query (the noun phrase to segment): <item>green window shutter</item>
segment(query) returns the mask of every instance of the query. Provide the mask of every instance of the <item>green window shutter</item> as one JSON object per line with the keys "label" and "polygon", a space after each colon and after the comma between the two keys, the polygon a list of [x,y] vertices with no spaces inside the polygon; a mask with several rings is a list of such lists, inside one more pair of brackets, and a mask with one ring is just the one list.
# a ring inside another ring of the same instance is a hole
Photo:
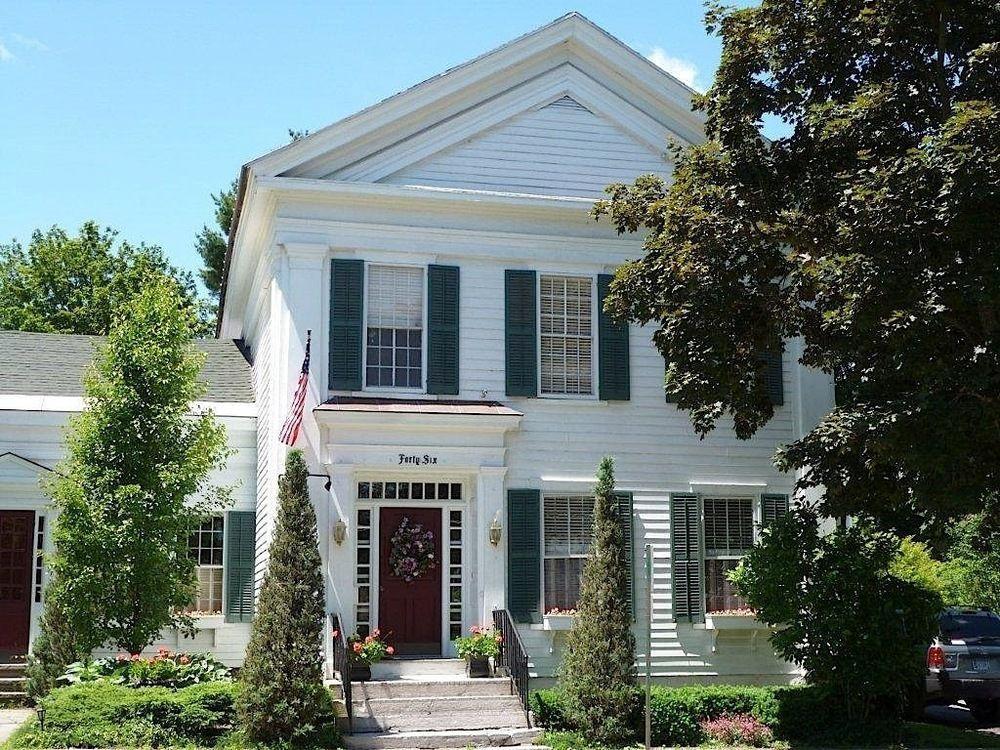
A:
{"label": "green window shutter", "polygon": [[633,494],[629,492],[615,492],[618,503],[618,512],[623,531],[626,553],[627,589],[626,593],[630,612],[635,618],[635,587],[634,564],[635,556],[634,533],[634,515]]}
{"label": "green window shutter", "polygon": [[537,396],[537,359],[538,355],[537,332],[536,276],[535,271],[507,270],[505,274],[505,358],[506,392],[507,396]]}
{"label": "green window shutter", "polygon": [[228,511],[226,515],[226,552],[224,565],[225,611],[225,622],[250,622],[253,616],[254,606],[254,565],[256,528],[254,511]]}
{"label": "green window shutter", "polygon": [[508,608],[516,622],[530,622],[540,609],[541,590],[540,571],[541,562],[540,515],[540,491],[533,489],[512,489],[508,491],[507,516],[508,592]]}
{"label": "green window shutter", "polygon": [[670,496],[672,584],[673,615],[675,620],[702,621],[704,616],[702,533],[700,499],[696,494],[674,493]]}
{"label": "green window shutter", "polygon": [[630,396],[629,328],[627,323],[615,321],[604,309],[603,302],[609,291],[613,275],[601,274],[598,278],[598,342],[599,398],[603,400],[629,400]]}
{"label": "green window shutter", "polygon": [[780,516],[788,512],[789,508],[789,500],[788,495],[780,494],[763,494],[761,497],[761,524],[763,528],[766,528]]}
{"label": "green window shutter", "polygon": [[362,363],[364,279],[364,262],[360,260],[334,259],[331,265],[329,355],[329,387],[335,390],[362,390]]}
{"label": "green window shutter", "polygon": [[459,267],[450,266],[429,265],[428,270],[428,321],[427,392],[431,394],[456,395],[459,390]]}
{"label": "green window shutter", "polygon": [[776,406],[783,405],[784,401],[783,397],[782,352],[780,347],[763,353],[760,357],[764,363],[764,381],[767,394],[772,404]]}

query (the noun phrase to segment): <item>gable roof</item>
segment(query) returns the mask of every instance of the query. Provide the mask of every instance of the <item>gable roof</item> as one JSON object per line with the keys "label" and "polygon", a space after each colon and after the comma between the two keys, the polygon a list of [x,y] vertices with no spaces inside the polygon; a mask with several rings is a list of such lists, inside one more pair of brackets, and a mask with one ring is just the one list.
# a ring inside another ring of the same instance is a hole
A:
{"label": "gable roof", "polygon": [[[96,347],[105,339],[99,336],[8,331],[0,331],[0,394],[82,397],[83,393],[83,375],[93,359]],[[208,388],[202,400],[214,402],[254,402],[250,366],[236,342],[229,340],[205,339],[196,341],[196,346],[207,356],[199,378]]]}
{"label": "gable roof", "polygon": [[219,310],[219,331],[222,324],[234,255],[247,222],[241,222],[245,201],[253,201],[259,186],[274,178],[301,178],[303,183],[320,178],[336,181],[393,182],[391,176],[488,128],[530,109],[544,107],[568,95],[584,107],[630,129],[632,138],[661,154],[668,138],[694,143],[703,139],[703,117],[690,108],[695,91],[578,13],[572,12],[474,59],[461,64],[302,138],[245,164],[240,173],[234,216],[225,260]]}

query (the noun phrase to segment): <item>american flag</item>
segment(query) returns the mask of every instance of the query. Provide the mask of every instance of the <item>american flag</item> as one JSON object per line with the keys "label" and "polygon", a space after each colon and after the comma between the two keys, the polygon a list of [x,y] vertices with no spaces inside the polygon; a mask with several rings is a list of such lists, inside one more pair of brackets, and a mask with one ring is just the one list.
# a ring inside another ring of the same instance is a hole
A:
{"label": "american flag", "polygon": [[308,331],[304,360],[300,372],[297,387],[292,400],[291,410],[282,428],[280,435],[281,442],[290,446],[295,444],[301,425],[306,394],[308,388],[311,340],[311,331]]}

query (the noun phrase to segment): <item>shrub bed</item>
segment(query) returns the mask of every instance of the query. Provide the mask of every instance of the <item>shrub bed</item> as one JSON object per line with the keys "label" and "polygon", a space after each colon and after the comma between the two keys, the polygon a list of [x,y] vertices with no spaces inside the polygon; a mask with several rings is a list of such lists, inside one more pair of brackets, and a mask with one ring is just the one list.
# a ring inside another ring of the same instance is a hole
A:
{"label": "shrub bed", "polygon": [[34,717],[10,738],[8,747],[64,748],[157,747],[187,745],[212,746],[230,729],[234,715],[233,707],[237,686],[230,682],[211,682],[173,690],[161,687],[132,688],[102,680],[55,689],[40,701],[45,711],[45,729],[41,729]]}
{"label": "shrub bed", "polygon": [[[815,735],[818,730],[834,726],[842,721],[834,703],[821,691],[813,687],[769,687],[722,685],[676,687],[653,686],[651,693],[651,719],[652,741],[655,746],[693,746],[707,740],[703,723],[724,717],[749,716],[768,728],[780,739],[802,739]],[[567,715],[567,698],[559,688],[535,691],[530,698],[537,725],[552,731],[574,730]],[[641,739],[643,732],[643,691],[636,690],[633,715],[634,739]]]}

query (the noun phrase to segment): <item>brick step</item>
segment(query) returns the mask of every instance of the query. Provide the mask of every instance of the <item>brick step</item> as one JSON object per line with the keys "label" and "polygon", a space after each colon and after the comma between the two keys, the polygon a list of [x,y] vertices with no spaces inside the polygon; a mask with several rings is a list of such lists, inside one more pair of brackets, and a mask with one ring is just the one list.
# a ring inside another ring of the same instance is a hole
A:
{"label": "brick step", "polygon": [[[436,696],[444,697],[451,696],[488,697],[509,696],[511,692],[511,681],[507,678],[470,678],[450,680],[398,680],[374,681],[352,684],[352,696],[355,700],[385,698],[406,698]],[[339,684],[333,687],[339,690]]]}
{"label": "brick step", "polygon": [[520,750],[541,750],[540,746],[532,745],[541,735],[543,730],[522,728],[516,729],[482,730],[465,731],[459,730],[402,732],[390,733],[358,733],[343,736],[344,746],[350,750],[435,750],[439,748],[494,748],[520,746]]}

